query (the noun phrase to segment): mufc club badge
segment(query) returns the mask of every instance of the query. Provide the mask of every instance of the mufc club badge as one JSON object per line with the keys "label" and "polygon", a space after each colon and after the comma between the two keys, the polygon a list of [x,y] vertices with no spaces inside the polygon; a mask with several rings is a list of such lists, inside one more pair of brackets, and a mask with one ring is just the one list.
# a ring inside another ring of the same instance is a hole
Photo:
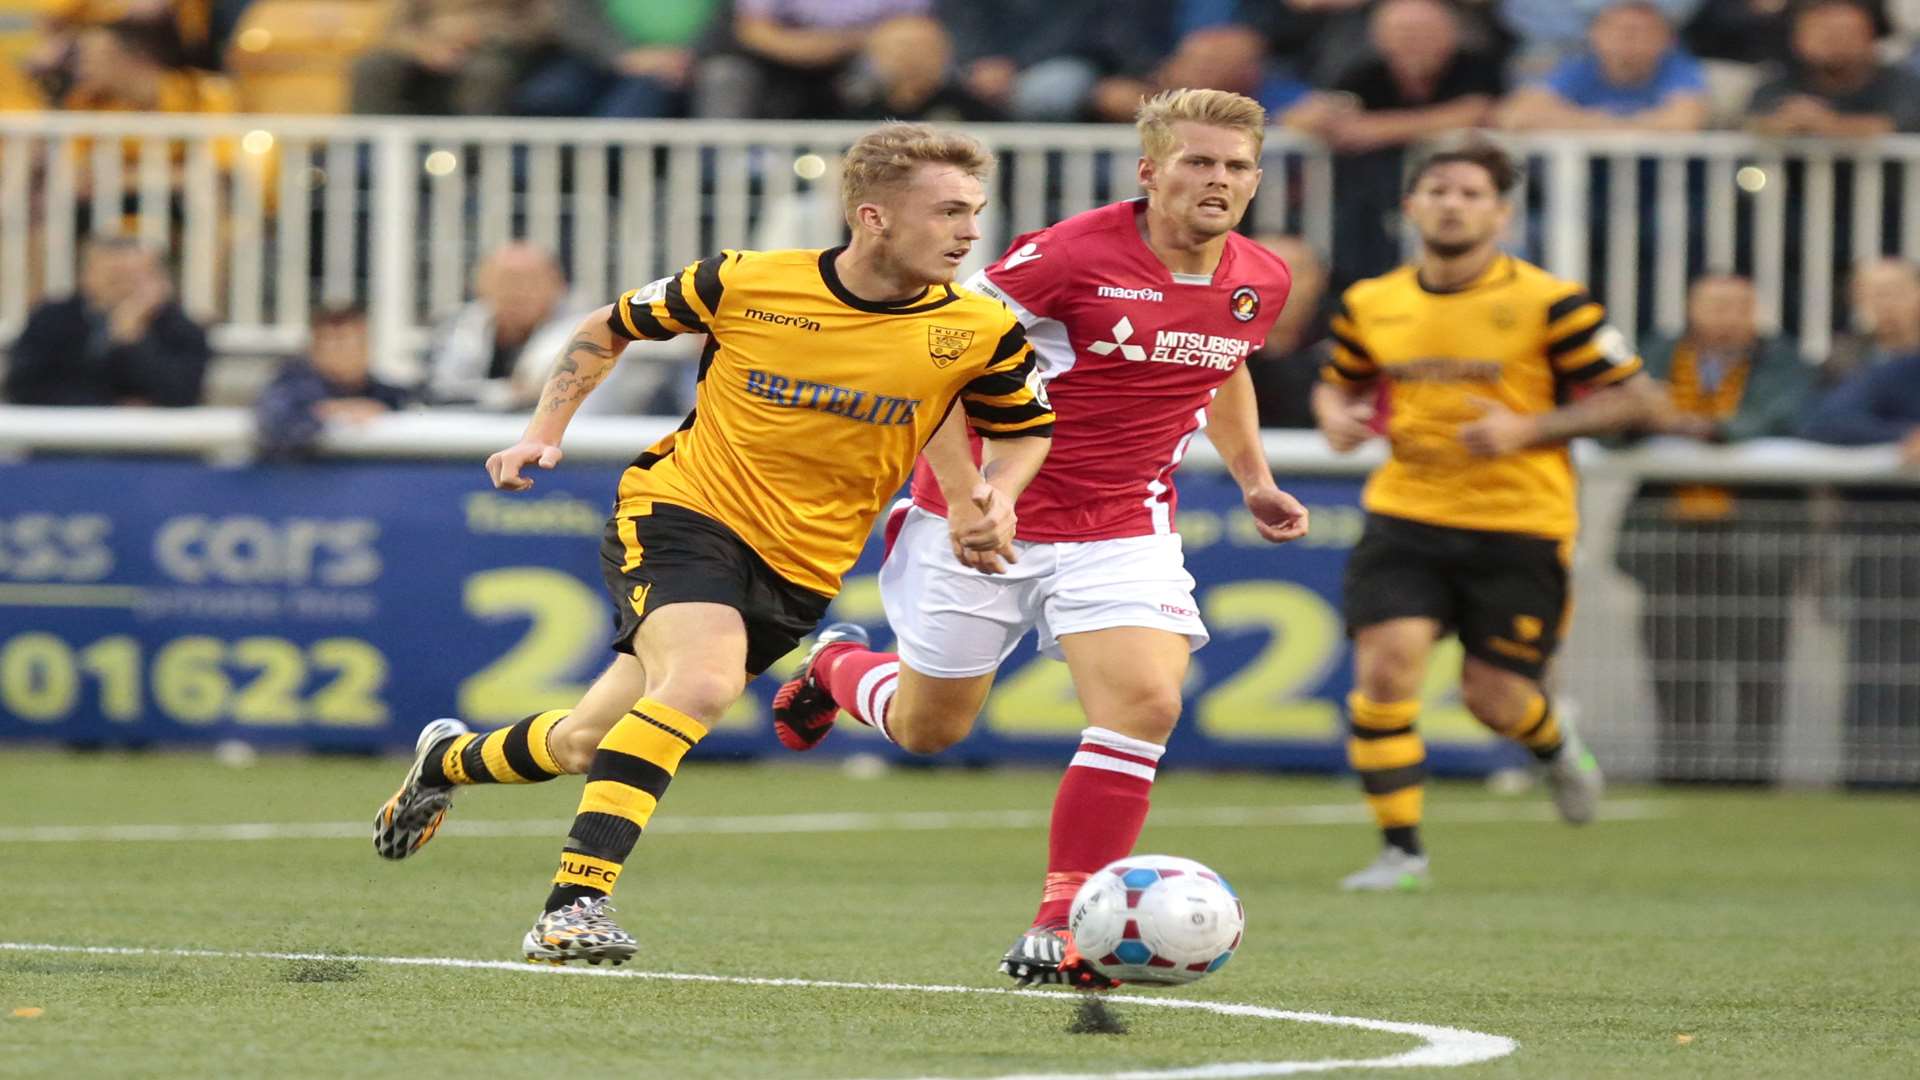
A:
{"label": "mufc club badge", "polygon": [[1240,322],[1249,322],[1257,316],[1260,305],[1260,299],[1256,290],[1250,286],[1243,286],[1236,289],[1231,295],[1230,304],[1233,317]]}
{"label": "mufc club badge", "polygon": [[931,360],[937,368],[944,368],[960,358],[971,345],[975,334],[973,330],[928,326],[928,346]]}

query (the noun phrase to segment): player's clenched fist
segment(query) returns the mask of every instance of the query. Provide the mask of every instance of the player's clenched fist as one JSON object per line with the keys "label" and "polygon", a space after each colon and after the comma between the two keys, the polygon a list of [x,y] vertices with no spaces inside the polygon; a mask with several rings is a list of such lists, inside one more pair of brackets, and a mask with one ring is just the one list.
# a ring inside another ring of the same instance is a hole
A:
{"label": "player's clenched fist", "polygon": [[521,475],[521,471],[531,465],[550,470],[560,462],[564,454],[559,446],[530,440],[523,440],[512,447],[494,454],[487,459],[486,468],[495,488],[511,491],[523,491],[535,485],[532,479]]}

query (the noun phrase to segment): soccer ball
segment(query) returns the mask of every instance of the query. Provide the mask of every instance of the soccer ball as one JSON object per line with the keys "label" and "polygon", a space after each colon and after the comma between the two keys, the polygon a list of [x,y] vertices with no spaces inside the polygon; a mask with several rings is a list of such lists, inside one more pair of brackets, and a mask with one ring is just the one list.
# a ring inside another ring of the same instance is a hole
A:
{"label": "soccer ball", "polygon": [[1088,878],[1073,900],[1069,925],[1076,948],[1089,965],[1102,974],[1125,983],[1157,985],[1186,985],[1225,965],[1239,946],[1244,928],[1244,909],[1225,879],[1197,861],[1171,856],[1145,855],[1119,859]]}

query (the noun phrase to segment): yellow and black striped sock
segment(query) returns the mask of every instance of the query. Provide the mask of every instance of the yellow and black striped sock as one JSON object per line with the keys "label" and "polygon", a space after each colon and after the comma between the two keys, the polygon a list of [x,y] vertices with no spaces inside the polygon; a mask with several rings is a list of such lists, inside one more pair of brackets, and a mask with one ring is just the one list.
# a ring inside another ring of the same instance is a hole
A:
{"label": "yellow and black striped sock", "polygon": [[1348,743],[1348,761],[1359,776],[1368,803],[1389,844],[1418,856],[1422,851],[1418,836],[1427,774],[1424,742],[1412,727],[1420,708],[1418,700],[1384,703],[1375,702],[1356,691],[1349,694],[1348,702],[1351,733]]}
{"label": "yellow and black striped sock", "polygon": [[584,791],[545,909],[553,911],[583,897],[611,894],[625,863],[687,752],[707,734],[707,728],[697,720],[652,698],[642,700],[606,734],[593,757]]}
{"label": "yellow and black striped sock", "polygon": [[488,732],[459,735],[443,742],[436,753],[430,754],[422,769],[421,780],[428,785],[445,786],[500,783],[519,784],[548,781],[564,773],[548,747],[548,736],[554,726],[569,714],[569,710],[553,710],[524,718],[515,724]]}
{"label": "yellow and black striped sock", "polygon": [[1537,692],[1528,707],[1526,717],[1511,737],[1527,747],[1537,760],[1544,762],[1553,760],[1559,755],[1564,743],[1561,727],[1553,711],[1550,698]]}

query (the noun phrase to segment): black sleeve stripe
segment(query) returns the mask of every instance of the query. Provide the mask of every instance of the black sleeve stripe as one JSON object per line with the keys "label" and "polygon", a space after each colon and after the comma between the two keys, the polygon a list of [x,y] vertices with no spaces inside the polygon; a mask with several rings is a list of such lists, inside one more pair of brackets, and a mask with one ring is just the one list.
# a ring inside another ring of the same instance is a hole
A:
{"label": "black sleeve stripe", "polygon": [[692,332],[705,333],[711,332],[704,320],[700,319],[684,296],[683,281],[686,276],[685,272],[671,279],[665,289],[664,303],[668,316]]}
{"label": "black sleeve stripe", "polygon": [[1588,305],[1596,303],[1588,292],[1583,289],[1556,302],[1549,307],[1547,314],[1547,321],[1550,325]]}
{"label": "black sleeve stripe", "polygon": [[1001,338],[988,364],[989,368],[996,367],[1019,352],[1027,343],[1024,327],[1016,321],[1009,330]]}
{"label": "black sleeve stripe", "polygon": [[1049,422],[1015,430],[997,430],[981,428],[973,429],[984,438],[1015,438],[1038,437],[1052,438],[1054,425],[1050,420]]}
{"label": "black sleeve stripe", "polygon": [[1026,422],[1046,415],[1046,410],[1035,401],[1017,406],[1005,406],[989,405],[972,400],[964,400],[963,405],[966,415],[972,419],[995,424],[1017,424]]}
{"label": "black sleeve stripe", "polygon": [[623,301],[622,308],[642,337],[651,340],[667,340],[677,336],[677,332],[668,328],[655,317],[650,309],[650,305],[639,304]]}
{"label": "black sleeve stripe", "polygon": [[980,376],[969,382],[964,393],[996,397],[1017,393],[1025,388],[1026,382],[1019,370],[1007,372],[991,373]]}
{"label": "black sleeve stripe", "polygon": [[638,340],[637,328],[629,325],[629,303],[623,298],[613,303],[608,321],[608,325],[618,339]]}
{"label": "black sleeve stripe", "polygon": [[716,337],[709,335],[707,342],[702,351],[697,367],[696,384],[702,382],[706,376],[719,347],[719,343]]}
{"label": "black sleeve stripe", "polygon": [[1605,324],[1601,321],[1587,327],[1573,332],[1549,344],[1546,351],[1550,357],[1559,357],[1587,345]]}
{"label": "black sleeve stripe", "polygon": [[698,263],[694,275],[694,287],[699,300],[711,316],[717,316],[724,288],[719,274],[727,256],[723,254],[710,257]]}
{"label": "black sleeve stripe", "polygon": [[1360,344],[1337,330],[1331,330],[1330,335],[1340,346],[1356,356],[1365,360],[1371,361],[1372,357]]}
{"label": "black sleeve stripe", "polygon": [[1576,383],[1588,382],[1603,377],[1613,370],[1617,365],[1605,358],[1601,358],[1571,371],[1563,373],[1562,377],[1567,380]]}
{"label": "black sleeve stripe", "polygon": [[1373,369],[1360,367],[1342,362],[1341,358],[1336,354],[1329,357],[1327,365],[1333,368],[1344,377],[1354,381],[1364,381],[1372,377],[1375,373]]}

